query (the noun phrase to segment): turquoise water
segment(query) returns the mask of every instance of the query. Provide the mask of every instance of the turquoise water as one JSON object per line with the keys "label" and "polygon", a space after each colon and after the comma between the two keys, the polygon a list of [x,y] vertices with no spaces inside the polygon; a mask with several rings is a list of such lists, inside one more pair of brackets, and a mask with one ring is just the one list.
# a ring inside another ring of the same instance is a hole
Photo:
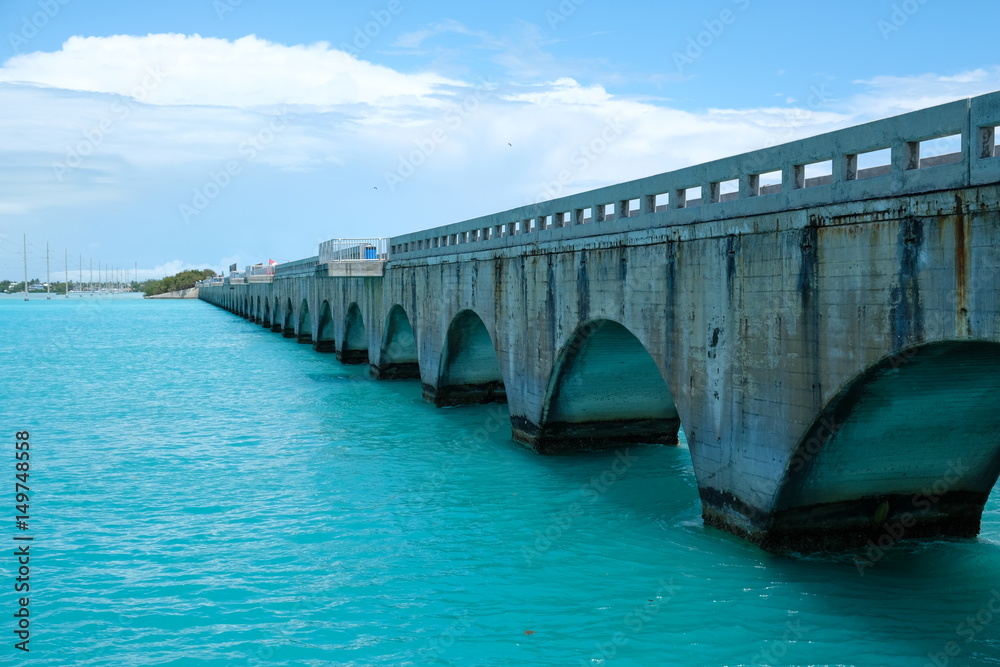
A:
{"label": "turquoise water", "polygon": [[[14,557],[0,558],[0,660],[13,665],[678,665],[923,665],[928,664],[969,665],[1000,664],[1000,618],[959,626],[989,606],[1000,583],[1000,500],[993,494],[979,540],[901,545],[861,577],[850,555],[777,558],[701,524],[696,485],[687,448],[650,447],[556,458],[540,457],[509,441],[505,407],[435,408],[422,400],[419,382],[372,382],[365,367],[350,367],[201,302],[105,298],[37,299],[0,298],[0,365],[5,379],[0,422],[7,448],[4,487],[12,491],[14,432],[31,431],[31,653],[14,651]],[[10,546],[15,533],[11,493],[0,539]]]}

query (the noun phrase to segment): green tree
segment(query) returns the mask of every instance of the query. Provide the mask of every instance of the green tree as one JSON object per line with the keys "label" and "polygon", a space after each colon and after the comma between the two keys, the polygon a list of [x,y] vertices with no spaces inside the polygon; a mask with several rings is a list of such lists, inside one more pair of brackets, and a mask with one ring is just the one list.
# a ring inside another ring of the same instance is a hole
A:
{"label": "green tree", "polygon": [[211,269],[206,269],[202,270],[186,270],[172,276],[165,277],[158,280],[149,280],[136,285],[147,296],[152,296],[169,292],[193,288],[197,282],[206,278],[216,275],[215,271]]}

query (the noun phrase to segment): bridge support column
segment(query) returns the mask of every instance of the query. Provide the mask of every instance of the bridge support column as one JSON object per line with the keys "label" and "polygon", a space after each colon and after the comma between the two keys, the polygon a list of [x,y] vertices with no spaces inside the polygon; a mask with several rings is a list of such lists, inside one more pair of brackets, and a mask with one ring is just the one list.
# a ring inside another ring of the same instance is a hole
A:
{"label": "bridge support column", "polygon": [[549,390],[549,397],[537,421],[522,414],[512,416],[513,438],[542,454],[558,454],[579,451],[589,451],[636,444],[677,444],[681,422],[671,393],[657,365],[641,342],[625,326],[610,320],[594,320],[579,327],[564,347]]}
{"label": "bridge support column", "polygon": [[[733,532],[773,552],[838,550],[874,544],[884,551],[903,539],[938,537],[973,537],[979,533],[982,512],[1000,473],[1000,415],[995,397],[1000,396],[1000,344],[977,341],[941,341],[908,348],[886,357],[856,376],[829,401],[804,431],[795,427],[795,445],[787,457],[743,457],[737,474],[705,474],[702,462],[694,455],[705,524]],[[743,434],[741,441],[751,440],[755,434]],[[765,449],[758,440],[757,451]]]}
{"label": "bridge support column", "polygon": [[283,329],[281,323],[273,323],[270,327],[270,331],[277,333],[281,333]]}
{"label": "bridge support column", "polygon": [[562,454],[583,451],[592,451],[636,444],[653,444],[676,445],[681,424],[679,418],[669,418],[570,423],[566,422],[548,423],[540,427],[521,417],[512,417],[513,438],[541,454]]}
{"label": "bridge support column", "polygon": [[438,407],[447,407],[479,404],[496,403],[507,404],[506,390],[502,380],[488,381],[490,382],[455,385],[439,388],[424,384],[423,389],[423,398]]}
{"label": "bridge support column", "polygon": [[296,338],[296,334],[293,327],[286,327],[282,329],[282,334],[284,338]]}
{"label": "bridge support column", "polygon": [[399,363],[389,363],[381,365],[371,364],[371,377],[382,380],[420,379],[420,372],[418,362],[401,362]]}
{"label": "bridge support column", "polygon": [[368,354],[368,350],[342,350],[337,351],[337,360],[346,365],[357,365],[367,363],[369,362]]}
{"label": "bridge support column", "polygon": [[335,345],[335,341],[331,340],[326,340],[324,341],[317,341],[313,342],[313,347],[315,351],[322,353],[336,353]]}
{"label": "bridge support column", "polygon": [[970,538],[979,535],[983,508],[990,493],[961,491],[946,492],[939,496],[923,497],[920,491],[913,493],[876,495],[847,502],[825,504],[781,512],[748,523],[744,513],[734,521],[732,504],[702,493],[703,517],[706,524],[735,534],[757,544],[765,550],[776,553],[797,552],[836,551],[874,544],[884,551],[903,539],[944,538]]}

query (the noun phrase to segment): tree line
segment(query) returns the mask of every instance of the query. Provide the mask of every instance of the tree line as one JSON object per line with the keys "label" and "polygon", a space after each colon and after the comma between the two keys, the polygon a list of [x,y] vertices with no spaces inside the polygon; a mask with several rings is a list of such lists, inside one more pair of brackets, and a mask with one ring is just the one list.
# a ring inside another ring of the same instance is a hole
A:
{"label": "tree line", "polygon": [[197,282],[216,275],[214,269],[205,269],[203,270],[188,270],[157,280],[148,280],[138,284],[138,288],[147,296],[152,296],[169,292],[193,288]]}

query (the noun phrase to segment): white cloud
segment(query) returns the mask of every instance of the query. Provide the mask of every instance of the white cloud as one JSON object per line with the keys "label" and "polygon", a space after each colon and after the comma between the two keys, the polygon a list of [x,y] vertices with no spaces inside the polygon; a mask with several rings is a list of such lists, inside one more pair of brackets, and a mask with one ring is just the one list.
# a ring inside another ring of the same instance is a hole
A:
{"label": "white cloud", "polygon": [[854,102],[870,118],[881,118],[991,92],[1000,89],[1000,67],[990,67],[950,75],[926,74],[906,77],[894,76],[880,76],[865,80],[858,80],[853,83],[865,87],[864,91],[855,97]]}
{"label": "white cloud", "polygon": [[427,28],[420,30],[406,33],[397,38],[392,46],[408,49],[415,49],[421,47],[426,40],[444,34],[456,34],[476,37],[488,41],[493,41],[487,34],[471,30],[456,20],[446,20],[432,24]]}
{"label": "white cloud", "polygon": [[26,82],[68,90],[107,93],[135,97],[148,104],[238,107],[309,105],[326,108],[357,104],[387,107],[425,102],[428,98],[451,94],[447,88],[461,83],[432,73],[405,74],[362,60],[324,44],[283,46],[250,35],[234,41],[176,34],[159,34],[146,36],[74,37],[66,41],[59,51],[51,53],[38,52],[12,57],[0,70],[0,82]]}

